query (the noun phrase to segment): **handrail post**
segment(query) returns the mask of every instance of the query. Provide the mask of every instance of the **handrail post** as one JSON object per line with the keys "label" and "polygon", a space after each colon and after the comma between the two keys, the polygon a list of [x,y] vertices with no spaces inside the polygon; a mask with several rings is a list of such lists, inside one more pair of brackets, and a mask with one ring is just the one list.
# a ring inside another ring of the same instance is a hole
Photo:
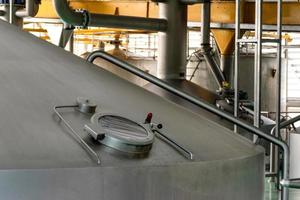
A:
{"label": "handrail post", "polygon": [[[235,29],[235,52],[234,63],[235,61],[234,68],[234,116],[237,117],[239,116],[239,94],[238,96],[239,90],[239,71],[240,53],[240,44],[238,40],[240,39],[240,20],[241,16],[240,11],[241,9],[240,0],[236,0],[236,10]],[[236,133],[238,132],[237,127],[238,126],[234,125],[234,132]]]}

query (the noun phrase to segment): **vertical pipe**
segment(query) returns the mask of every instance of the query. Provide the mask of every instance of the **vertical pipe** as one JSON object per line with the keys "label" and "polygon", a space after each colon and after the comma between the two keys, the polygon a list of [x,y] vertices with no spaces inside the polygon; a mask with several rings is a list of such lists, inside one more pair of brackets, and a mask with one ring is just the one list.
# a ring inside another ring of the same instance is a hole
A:
{"label": "vertical pipe", "polygon": [[202,46],[209,45],[210,47],[210,20],[211,12],[210,8],[211,8],[210,2],[207,2],[202,4],[203,8],[202,6],[201,27],[201,44]]}
{"label": "vertical pipe", "polygon": [[[254,79],[254,125],[258,128],[260,127],[261,115],[261,68],[262,48],[262,0],[257,0],[255,1],[256,7],[256,18],[255,37],[257,42],[255,46],[255,50]],[[257,139],[257,136],[253,136],[254,143]]]}
{"label": "vertical pipe", "polygon": [[12,24],[13,24],[13,13],[14,15],[13,10],[13,1],[15,0],[9,0],[9,23]]}
{"label": "vertical pipe", "polygon": [[211,6],[210,2],[206,2],[202,4],[201,34],[201,42],[202,56],[203,54],[205,60],[213,75],[219,88],[222,88],[222,85],[225,80],[224,74],[223,73],[218,65],[212,57],[211,53],[210,36],[210,26]]}
{"label": "vertical pipe", "polygon": [[187,49],[186,47],[187,51],[187,58],[191,57],[190,56],[190,41],[189,43],[190,39],[190,33],[188,29],[187,31]]}
{"label": "vertical pipe", "polygon": [[[239,90],[239,69],[240,51],[240,45],[238,41],[240,38],[240,0],[236,0],[236,6],[235,11],[236,9],[235,26],[235,45],[234,70],[234,112],[234,116],[237,118],[239,114],[239,94],[238,96]],[[234,132],[237,132],[237,128],[238,128],[235,124],[234,126]]]}
{"label": "vertical pipe", "polygon": [[158,77],[162,79],[185,79],[186,67],[186,59],[187,37],[187,5],[183,4],[182,5],[179,1],[171,0],[165,3],[159,3],[159,7],[160,17],[168,20],[168,24],[167,31],[159,33],[159,46],[158,69]]}
{"label": "vertical pipe", "polygon": [[[285,70],[284,75],[285,73],[284,78],[285,76],[284,85],[284,92],[285,90],[284,99],[284,110],[286,113],[285,112],[286,116],[287,119],[288,115],[288,107],[286,101],[287,103],[288,93],[288,74],[289,58],[288,60],[289,56],[289,48],[285,48],[284,53],[285,62],[284,67],[284,72]],[[287,141],[286,141],[289,146],[290,144],[290,136],[291,135],[287,134],[287,130],[286,132],[287,136]],[[284,40],[284,46],[286,46],[288,45],[288,41],[286,40]]]}
{"label": "vertical pipe", "polygon": [[150,8],[150,2],[148,1],[146,5],[146,18],[149,18]]}
{"label": "vertical pipe", "polygon": [[[282,62],[281,56],[282,48],[282,41],[281,37],[282,33],[282,0],[278,0],[277,3],[277,34],[278,40],[277,53],[277,71],[276,98],[276,108],[277,106],[276,113],[276,136],[278,137],[280,133],[280,127],[281,107],[281,78],[282,66],[281,68]],[[282,193],[281,199],[286,200],[288,199],[288,188],[284,187],[283,186],[281,195]],[[289,166],[285,168],[287,169],[282,169],[285,171],[283,179],[288,179],[289,177]],[[277,158],[279,161],[278,156],[278,148],[276,148],[276,152]],[[277,171],[279,171],[278,168]],[[290,158],[285,158],[288,159]]]}
{"label": "vertical pipe", "polygon": [[71,53],[74,53],[74,33],[73,33],[70,38],[69,43],[69,49]]}
{"label": "vertical pipe", "polygon": [[234,53],[232,54],[221,54],[220,57],[220,68],[224,75],[224,77],[228,83],[231,83],[234,87],[234,69],[232,65],[234,62]]}

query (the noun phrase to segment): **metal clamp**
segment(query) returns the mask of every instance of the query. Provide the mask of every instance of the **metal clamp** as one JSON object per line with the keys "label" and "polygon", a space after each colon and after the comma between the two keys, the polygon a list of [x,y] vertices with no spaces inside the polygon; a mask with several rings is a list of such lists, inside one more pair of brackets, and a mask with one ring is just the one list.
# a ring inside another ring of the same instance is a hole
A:
{"label": "metal clamp", "polygon": [[94,110],[95,112],[95,104],[90,101],[90,100],[82,98],[78,98],[77,101],[77,103],[78,104],[74,105],[54,106],[53,109],[55,113],[59,118],[66,126],[81,145],[86,149],[88,153],[94,157],[98,165],[99,164],[101,163],[99,155],[85,142],[82,138],[72,127],[63,117],[59,112],[58,109],[67,108],[78,108],[79,111],[85,113],[90,113]]}
{"label": "metal clamp", "polygon": [[81,9],[74,10],[78,13],[81,13],[83,16],[83,22],[81,28],[85,29],[89,26],[90,16],[90,12],[89,14],[88,10],[82,9]]}
{"label": "metal clamp", "polygon": [[162,125],[160,124],[155,124],[151,123],[151,128],[153,132],[158,134],[159,136],[160,137],[166,141],[174,147],[185,157],[190,160],[193,160],[194,158],[194,157],[193,153],[184,147],[179,144],[175,141],[163,133],[158,130],[162,128]]}

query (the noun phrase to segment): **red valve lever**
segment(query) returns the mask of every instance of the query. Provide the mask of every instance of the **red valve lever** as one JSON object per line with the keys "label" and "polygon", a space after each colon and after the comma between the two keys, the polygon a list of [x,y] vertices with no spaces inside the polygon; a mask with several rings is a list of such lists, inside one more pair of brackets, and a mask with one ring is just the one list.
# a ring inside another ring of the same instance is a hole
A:
{"label": "red valve lever", "polygon": [[148,113],[146,119],[145,120],[145,124],[150,124],[152,120],[153,114],[152,113]]}

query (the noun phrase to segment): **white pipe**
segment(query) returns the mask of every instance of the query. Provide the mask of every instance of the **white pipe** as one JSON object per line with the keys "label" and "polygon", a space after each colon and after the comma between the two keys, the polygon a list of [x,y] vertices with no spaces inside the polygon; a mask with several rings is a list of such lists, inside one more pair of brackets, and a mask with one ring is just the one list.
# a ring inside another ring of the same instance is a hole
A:
{"label": "white pipe", "polygon": [[13,15],[14,17],[13,10],[13,5],[14,1],[13,3],[14,0],[9,0],[9,23],[12,24],[13,22]]}
{"label": "white pipe", "polygon": [[39,8],[39,4],[35,1],[37,0],[26,0],[25,8],[21,9],[16,11],[16,16],[23,18],[26,17],[32,17],[36,16],[36,13],[37,15]]}

